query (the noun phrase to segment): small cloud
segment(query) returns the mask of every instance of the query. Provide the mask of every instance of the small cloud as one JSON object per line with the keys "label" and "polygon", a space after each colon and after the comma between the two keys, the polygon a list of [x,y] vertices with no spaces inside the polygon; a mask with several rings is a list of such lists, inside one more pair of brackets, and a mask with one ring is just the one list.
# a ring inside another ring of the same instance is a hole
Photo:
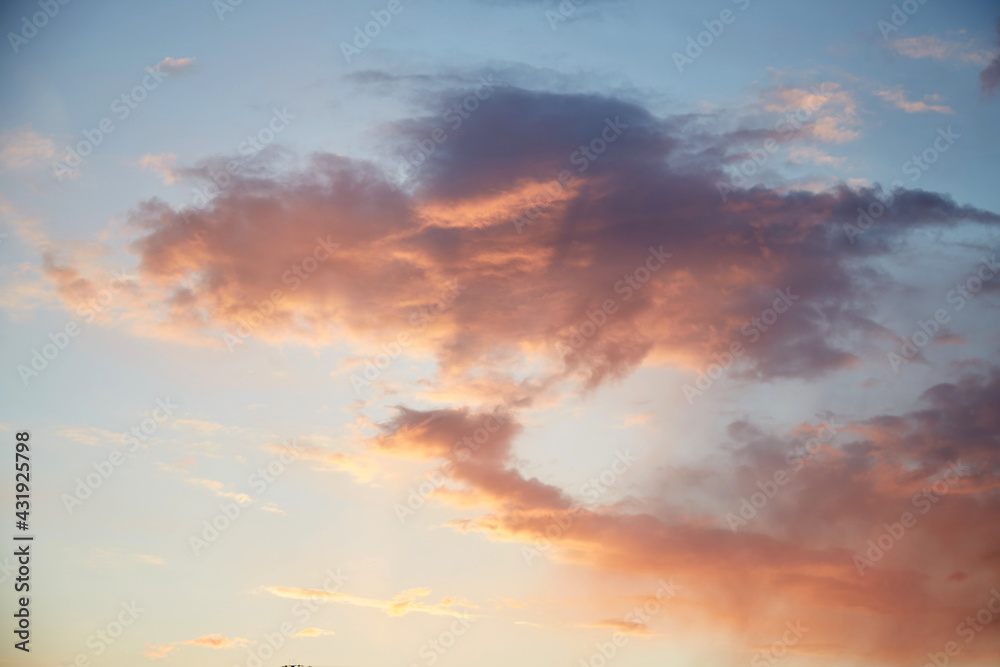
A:
{"label": "small cloud", "polygon": [[433,604],[417,602],[417,599],[429,595],[431,591],[426,588],[407,589],[390,600],[368,599],[344,593],[320,590],[278,586],[267,586],[260,589],[279,597],[294,599],[311,599],[342,603],[354,606],[375,608],[380,609],[389,616],[401,616],[411,612],[464,618],[469,616],[468,612],[461,611],[457,608],[476,609],[476,605],[468,601],[453,597],[444,598],[441,602]]}
{"label": "small cloud", "polygon": [[192,57],[178,59],[167,57],[155,65],[154,68],[172,74],[177,74],[192,69],[196,64],[196,59]]}
{"label": "small cloud", "polygon": [[627,428],[634,425],[638,425],[646,423],[656,415],[652,412],[645,412],[645,413],[626,415],[623,421],[622,428]]}
{"label": "small cloud", "polygon": [[283,515],[287,515],[287,513],[282,510],[272,503],[265,504],[261,508],[262,510]]}
{"label": "small cloud", "polygon": [[215,480],[199,478],[191,478],[189,482],[207,489],[213,492],[216,496],[234,500],[241,504],[250,504],[254,501],[249,495],[238,492],[226,491],[223,483]]}
{"label": "small cloud", "polygon": [[179,180],[178,171],[176,167],[177,155],[172,153],[167,153],[163,154],[150,154],[142,156],[138,161],[133,164],[147,171],[151,171],[160,175],[163,179],[164,185],[171,185]]}
{"label": "small cloud", "polygon": [[613,619],[608,619],[594,623],[585,625],[584,627],[611,629],[623,634],[644,637],[660,636],[648,628],[644,623]]}
{"label": "small cloud", "polygon": [[5,169],[11,171],[30,171],[44,166],[55,154],[55,146],[51,140],[42,136],[31,130],[30,125],[0,134],[0,164]]}
{"label": "small cloud", "polygon": [[312,638],[330,635],[335,635],[336,633],[332,631],[325,630],[318,628],[306,628],[295,634],[290,638]]}
{"label": "small cloud", "polygon": [[951,61],[960,63],[985,66],[996,56],[988,50],[976,47],[972,40],[964,42],[950,41],[930,35],[899,39],[890,41],[890,47],[899,54],[914,59],[921,59],[925,58],[940,61]]}
{"label": "small cloud", "polygon": [[875,95],[892,104],[897,108],[901,109],[906,113],[918,113],[931,111],[944,114],[953,114],[954,112],[950,107],[943,105],[936,105],[926,103],[931,102],[940,101],[940,96],[936,95],[925,96],[924,101],[917,101],[907,100],[904,92],[900,86],[894,89],[885,89],[874,91]]}
{"label": "small cloud", "polygon": [[[1000,84],[1000,54],[996,54],[992,59],[980,73],[980,80],[982,93],[988,97],[992,97]],[[1000,20],[998,20],[997,25],[998,43],[1000,43]]]}
{"label": "small cloud", "polygon": [[220,634],[212,634],[198,637],[190,640],[178,641],[163,645],[146,644],[143,653],[147,658],[155,660],[163,658],[181,646],[188,645],[214,649],[244,648],[253,645],[253,641],[239,637],[229,638]]}

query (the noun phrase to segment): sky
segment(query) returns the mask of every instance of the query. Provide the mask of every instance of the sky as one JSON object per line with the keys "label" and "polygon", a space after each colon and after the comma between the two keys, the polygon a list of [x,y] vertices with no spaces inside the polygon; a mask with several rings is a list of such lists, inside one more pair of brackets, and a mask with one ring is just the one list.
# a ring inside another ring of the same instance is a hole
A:
{"label": "sky", "polygon": [[[865,667],[996,664],[1000,658],[1000,307],[1000,9],[995,2],[473,0],[77,2],[12,0],[0,8],[0,328],[0,435],[5,440],[0,612],[7,620],[0,665],[200,667],[640,666]],[[28,433],[28,527],[16,528],[16,445]],[[29,590],[18,592],[17,536],[31,535]],[[29,610],[30,643],[11,632],[23,606]]]}

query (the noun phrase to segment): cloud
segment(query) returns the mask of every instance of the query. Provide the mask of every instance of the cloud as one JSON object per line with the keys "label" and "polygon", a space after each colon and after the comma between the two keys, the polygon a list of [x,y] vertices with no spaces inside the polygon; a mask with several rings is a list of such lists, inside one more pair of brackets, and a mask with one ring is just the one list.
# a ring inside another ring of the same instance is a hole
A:
{"label": "cloud", "polygon": [[145,155],[138,160],[135,164],[146,170],[159,174],[163,179],[164,185],[170,185],[178,181],[179,175],[176,168],[177,160],[177,155],[173,153],[167,153],[163,154],[151,154]]}
{"label": "cloud", "polygon": [[[1000,52],[992,58],[992,59],[980,73],[980,80],[982,93],[991,98],[1000,84]],[[999,18],[997,24],[998,42],[1000,44],[1000,19]]]}
{"label": "cloud", "polygon": [[[807,644],[844,646],[867,658],[900,661],[920,659],[924,652],[897,631],[901,623],[933,645],[946,643],[968,609],[977,608],[1000,572],[995,556],[1000,546],[1000,535],[975,529],[1000,520],[1000,452],[995,445],[1000,422],[1000,368],[927,389],[913,411],[844,424],[833,418],[838,436],[805,457],[807,443],[826,429],[805,423],[786,433],[771,433],[745,420],[730,424],[731,459],[702,470],[676,469],[661,480],[665,504],[647,503],[648,512],[630,512],[614,506],[559,508],[550,504],[495,504],[493,514],[449,522],[459,532],[480,532],[492,540],[521,543],[526,558],[549,558],[634,577],[670,575],[685,583],[684,615],[724,624],[763,641],[791,608],[800,614],[824,619],[823,627],[814,629]],[[917,523],[894,542],[890,552],[860,574],[854,557],[909,510]],[[774,484],[773,496],[743,525],[731,531],[724,516],[740,512],[740,501],[762,492],[761,482]],[[975,563],[976,580],[952,577],[953,562]],[[773,481],[778,470],[787,475],[781,487]],[[857,627],[866,627],[864,638],[858,638]],[[983,643],[982,656],[994,649]],[[934,489],[934,502],[924,495]]]}
{"label": "cloud", "polygon": [[154,68],[172,74],[178,74],[193,69],[196,64],[196,59],[191,57],[176,59],[168,56],[154,66]]}
{"label": "cloud", "polygon": [[31,171],[44,167],[51,160],[55,153],[55,146],[51,140],[38,134],[28,126],[4,132],[0,137],[0,164],[5,170],[22,172]]}
{"label": "cloud", "polygon": [[168,644],[158,645],[147,643],[141,654],[152,660],[164,658],[181,646],[195,646],[214,649],[244,648],[253,644],[253,641],[238,637],[230,638],[220,634],[204,635],[194,639],[173,642]]}
{"label": "cloud", "polygon": [[238,492],[234,492],[225,490],[225,484],[219,481],[200,478],[193,478],[188,480],[190,483],[212,491],[216,496],[233,500],[241,504],[249,504],[253,502],[253,498],[247,494]]}
{"label": "cloud", "polygon": [[313,627],[302,630],[292,635],[292,638],[311,638],[334,635],[336,634],[335,632]]}
{"label": "cloud", "polygon": [[431,591],[425,588],[410,589],[399,594],[390,600],[369,599],[343,593],[320,590],[278,586],[265,586],[261,590],[282,598],[319,600],[355,606],[380,609],[389,616],[401,616],[411,612],[464,618],[470,615],[463,609],[475,609],[477,606],[465,600],[449,597],[436,604],[428,604],[417,602],[419,598],[428,596]]}
{"label": "cloud", "polygon": [[952,114],[955,112],[951,108],[945,105],[935,105],[926,103],[939,101],[940,97],[936,95],[925,96],[925,101],[912,101],[906,99],[905,93],[900,86],[892,90],[886,89],[873,91],[875,95],[891,103],[897,108],[901,109],[907,113],[935,112],[945,114]]}
{"label": "cloud", "polygon": [[952,61],[960,63],[983,66],[988,64],[996,55],[987,49],[976,48],[972,39],[962,42],[946,40],[930,35],[890,40],[889,46],[899,54],[911,58],[918,59],[927,58],[940,61]]}
{"label": "cloud", "polygon": [[659,636],[659,634],[650,630],[646,624],[641,622],[616,619],[608,619],[585,625],[584,627],[607,629],[626,635],[645,637]]}
{"label": "cloud", "polygon": [[[855,365],[858,357],[844,344],[880,329],[871,318],[873,284],[888,277],[847,268],[884,255],[916,228],[996,223],[996,214],[956,205],[945,195],[903,190],[878,227],[857,245],[846,244],[842,226],[856,222],[858,208],[876,203],[875,190],[842,186],[813,194],[757,188],[719,195],[735,149],[746,144],[747,132],[707,134],[701,118],[656,117],[635,104],[593,95],[541,93],[507,87],[499,90],[397,188],[373,164],[334,155],[318,155],[302,170],[242,174],[206,208],[182,213],[154,199],[137,207],[130,221],[142,234],[133,245],[159,326],[218,340],[253,321],[252,336],[265,342],[316,345],[348,340],[362,359],[382,352],[375,342],[407,336],[406,355],[434,359],[439,376],[425,390],[468,396],[485,403],[531,403],[565,383],[590,389],[624,377],[644,362],[667,363],[700,370],[713,360],[711,355],[743,339],[741,328],[770,305],[777,290],[789,289],[803,297],[739,362],[744,378],[816,377]],[[833,88],[828,105],[840,111],[818,118],[813,134],[831,141],[847,141],[858,131],[845,123],[856,115],[852,98]],[[431,134],[440,119],[419,117],[396,124],[393,135],[402,151]],[[593,161],[580,151],[617,123],[626,127]],[[580,346],[570,345],[590,316],[603,322]],[[316,253],[324,257],[304,279],[293,272]],[[777,104],[783,109],[802,101],[801,93],[786,93]],[[614,314],[594,314],[612,298]],[[564,172],[574,179],[564,188],[557,177]],[[650,260],[651,249],[671,257]],[[652,275],[643,265],[660,265]],[[456,298],[448,285],[462,287]]]}

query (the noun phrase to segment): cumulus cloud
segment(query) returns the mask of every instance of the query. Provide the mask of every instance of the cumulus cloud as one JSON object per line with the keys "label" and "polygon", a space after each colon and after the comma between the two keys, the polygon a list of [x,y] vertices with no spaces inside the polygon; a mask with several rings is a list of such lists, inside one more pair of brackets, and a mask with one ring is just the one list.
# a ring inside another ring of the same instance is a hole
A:
{"label": "cumulus cloud", "polygon": [[[698,369],[740,337],[739,331],[774,300],[776,291],[790,289],[803,299],[740,360],[745,378],[816,377],[857,363],[850,338],[880,329],[871,318],[871,290],[884,276],[846,268],[885,254],[909,232],[923,226],[949,227],[968,222],[995,224],[997,215],[956,204],[944,195],[904,190],[873,232],[852,246],[841,229],[877,200],[873,189],[840,187],[814,194],[757,188],[720,195],[718,185],[748,132],[706,134],[699,118],[655,116],[633,103],[592,95],[542,93],[509,87],[499,90],[399,186],[391,184],[374,164],[321,153],[304,170],[242,174],[206,208],[181,212],[153,199],[134,210],[131,221],[142,233],[133,245],[160,326],[210,335],[243,327],[253,318],[255,338],[320,345],[346,338],[363,354],[377,351],[377,343],[407,333],[407,354],[435,359],[441,387],[461,388],[483,402],[524,404],[566,381],[589,389],[623,377],[649,359]],[[393,137],[403,151],[431,134],[441,119],[420,117],[397,123]],[[853,117],[853,102],[845,96],[819,133],[835,141],[852,133],[839,119]],[[800,102],[800,94],[780,101],[782,109]],[[613,312],[594,316],[609,301]],[[591,332],[588,317],[602,321]]]}

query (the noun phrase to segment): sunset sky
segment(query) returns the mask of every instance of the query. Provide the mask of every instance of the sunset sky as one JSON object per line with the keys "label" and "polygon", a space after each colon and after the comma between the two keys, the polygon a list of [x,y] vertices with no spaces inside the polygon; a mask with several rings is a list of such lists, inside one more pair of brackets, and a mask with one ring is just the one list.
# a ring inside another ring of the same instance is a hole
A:
{"label": "sunset sky", "polygon": [[[179,0],[172,2],[12,0],[0,12],[6,44],[0,63],[0,434],[5,440],[0,612],[6,618],[0,665],[78,667],[381,667],[898,666],[1000,665],[1000,6],[991,1],[531,0]],[[31,431],[31,653],[14,650],[14,433]]]}

